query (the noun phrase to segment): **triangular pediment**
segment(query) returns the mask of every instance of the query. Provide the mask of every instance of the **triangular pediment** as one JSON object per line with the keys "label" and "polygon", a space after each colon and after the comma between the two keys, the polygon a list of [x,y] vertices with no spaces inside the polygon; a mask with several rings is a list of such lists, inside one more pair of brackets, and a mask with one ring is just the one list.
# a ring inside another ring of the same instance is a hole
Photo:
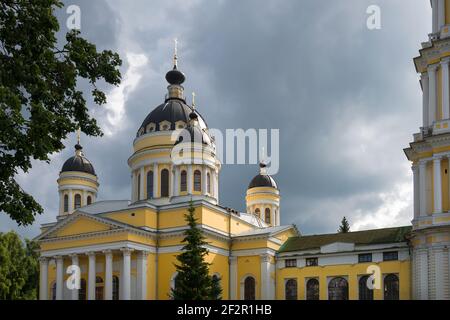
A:
{"label": "triangular pediment", "polygon": [[86,234],[103,232],[111,230],[124,229],[127,227],[119,223],[109,219],[81,212],[76,212],[62,220],[39,236],[36,240],[42,240],[52,238],[65,237]]}

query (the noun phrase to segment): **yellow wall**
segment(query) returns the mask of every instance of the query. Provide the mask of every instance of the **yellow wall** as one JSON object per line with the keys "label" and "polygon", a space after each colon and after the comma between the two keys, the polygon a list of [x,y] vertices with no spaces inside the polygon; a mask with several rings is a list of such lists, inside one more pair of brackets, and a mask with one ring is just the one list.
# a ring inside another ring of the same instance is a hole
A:
{"label": "yellow wall", "polygon": [[240,290],[241,286],[241,282],[244,281],[244,277],[248,275],[252,275],[255,279],[256,283],[256,290],[255,294],[256,296],[256,300],[260,299],[261,295],[261,280],[260,276],[261,272],[260,263],[260,256],[246,256],[244,257],[238,257],[237,262],[238,268],[236,289],[237,287],[237,300],[242,299]]}
{"label": "yellow wall", "polygon": [[[320,288],[319,290],[320,300],[328,300],[328,279],[334,277],[342,276],[347,277],[349,286],[349,299],[353,300],[357,300],[359,295],[358,290],[358,284],[359,276],[366,275],[368,266],[373,265],[379,266],[383,275],[393,273],[399,275],[400,289],[400,300],[407,300],[411,298],[411,271],[410,261],[394,261],[375,263],[365,263],[349,265],[350,264],[311,267],[293,268],[285,268],[277,270],[277,299],[284,299],[285,295],[285,289],[284,285],[286,279],[297,279],[298,286],[298,300],[306,300],[306,280],[310,278],[318,278]],[[374,300],[383,300],[383,283],[380,289],[374,289]]]}

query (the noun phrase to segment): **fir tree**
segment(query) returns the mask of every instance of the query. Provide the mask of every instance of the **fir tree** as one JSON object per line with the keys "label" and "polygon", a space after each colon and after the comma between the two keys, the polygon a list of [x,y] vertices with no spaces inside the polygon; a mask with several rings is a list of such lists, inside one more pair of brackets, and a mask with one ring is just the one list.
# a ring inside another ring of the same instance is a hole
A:
{"label": "fir tree", "polygon": [[172,289],[171,295],[174,300],[210,300],[217,299],[221,292],[220,284],[209,275],[209,269],[210,263],[206,262],[204,258],[209,253],[205,247],[207,243],[201,231],[197,226],[197,222],[195,216],[195,209],[191,200],[188,211],[185,215],[185,219],[189,227],[185,232],[183,252],[176,257],[180,264],[175,265],[178,273],[175,282],[175,288]]}
{"label": "fir tree", "polygon": [[338,231],[340,233],[346,233],[350,232],[350,226],[348,221],[345,216],[344,216],[341,222],[341,226],[340,224]]}
{"label": "fir tree", "polygon": [[222,290],[221,286],[220,285],[220,279],[218,276],[214,276],[212,277],[211,290],[210,299],[213,300],[221,300]]}

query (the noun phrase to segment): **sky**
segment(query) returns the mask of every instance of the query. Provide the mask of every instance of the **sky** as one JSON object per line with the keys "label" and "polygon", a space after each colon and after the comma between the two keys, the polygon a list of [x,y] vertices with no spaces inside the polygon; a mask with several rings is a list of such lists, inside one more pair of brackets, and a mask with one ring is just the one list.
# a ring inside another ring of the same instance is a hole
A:
{"label": "sky", "polygon": [[[98,107],[89,101],[90,112],[98,120],[105,135],[100,138],[82,136],[81,140],[86,157],[92,162],[100,181],[98,200],[129,199],[131,191],[128,158],[132,153],[132,142],[140,125],[148,113],[164,101],[166,90],[165,73],[171,68],[174,38],[178,39],[179,68],[186,74],[185,93],[196,92],[196,106],[210,127],[218,129],[280,129],[280,169],[275,176],[281,195],[281,224],[295,224],[302,234],[331,233],[336,231],[343,216],[347,217],[353,230],[409,225],[412,218],[412,171],[403,151],[419,128],[421,120],[421,90],[412,60],[431,31],[431,8],[428,0],[283,0],[208,1],[204,0],[162,1],[89,0],[85,1],[64,1],[66,6],[56,12],[61,25],[60,40],[68,30],[66,7],[78,4],[81,14],[81,34],[101,50],[110,49],[119,53],[123,61],[121,69],[123,80],[119,87],[101,85],[108,98],[107,106]],[[51,163],[35,162],[31,171],[18,174],[17,180],[45,209],[32,226],[21,227],[0,212],[0,231],[15,230],[27,238],[38,236],[40,224],[55,221],[58,209],[57,177],[64,161],[73,155],[76,138],[75,133],[65,141],[66,149],[51,156]],[[258,166],[223,164],[219,180],[220,204],[245,211],[245,193],[249,182],[258,172]],[[370,5],[378,5],[381,10],[381,29],[369,30],[366,24],[369,15],[365,12]]]}

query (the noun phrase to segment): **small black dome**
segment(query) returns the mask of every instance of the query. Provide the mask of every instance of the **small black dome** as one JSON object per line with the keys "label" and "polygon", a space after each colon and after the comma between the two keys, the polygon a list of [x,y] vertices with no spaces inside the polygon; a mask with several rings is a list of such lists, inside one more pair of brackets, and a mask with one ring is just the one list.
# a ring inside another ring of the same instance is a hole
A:
{"label": "small black dome", "polygon": [[258,175],[253,178],[250,183],[248,187],[248,189],[254,188],[257,187],[272,187],[278,189],[277,185],[274,179],[269,175],[258,174]]}
{"label": "small black dome", "polygon": [[88,173],[96,176],[94,168],[90,161],[83,156],[79,155],[76,155],[66,160],[60,172],[75,171]]}
{"label": "small black dome", "polygon": [[138,135],[142,128],[146,134],[146,128],[150,123],[154,123],[155,125],[154,131],[160,131],[159,122],[166,121],[170,122],[170,130],[175,130],[175,123],[178,121],[184,121],[187,125],[190,120],[190,115],[193,111],[197,115],[197,119],[201,128],[205,128],[207,127],[206,123],[199,113],[195,111],[182,100],[172,98],[157,107],[151,112],[147,116],[141,125],[138,131]]}
{"label": "small black dome", "polygon": [[185,80],[185,76],[182,72],[178,70],[176,66],[174,66],[174,68],[168,72],[167,72],[165,77],[169,84],[170,83],[172,85],[181,85]]}
{"label": "small black dome", "polygon": [[176,145],[183,142],[187,142],[189,141],[192,143],[201,143],[204,145],[209,145],[211,144],[211,140],[207,133],[203,131],[200,127],[190,125],[181,131],[175,144]]}

